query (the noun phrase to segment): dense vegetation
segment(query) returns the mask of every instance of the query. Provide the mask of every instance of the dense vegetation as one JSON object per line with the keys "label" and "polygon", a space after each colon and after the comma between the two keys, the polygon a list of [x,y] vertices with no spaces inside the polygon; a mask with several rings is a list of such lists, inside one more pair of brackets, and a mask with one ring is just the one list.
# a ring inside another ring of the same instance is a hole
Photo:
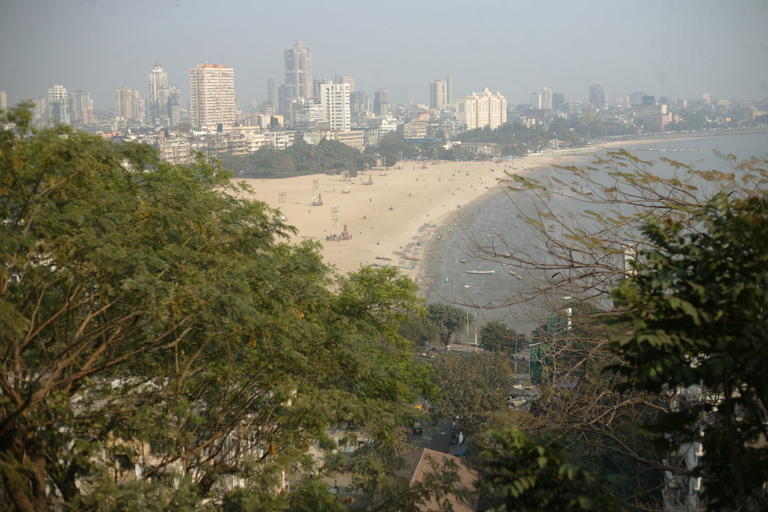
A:
{"label": "dense vegetation", "polygon": [[[384,447],[399,443],[398,428],[413,418],[415,396],[433,396],[424,368],[413,364],[411,345],[396,332],[401,323],[422,309],[415,285],[392,269],[365,269],[342,278],[329,272],[313,243],[290,245],[283,240],[289,231],[263,203],[239,199],[240,186],[230,184],[230,173],[201,160],[187,167],[160,162],[154,149],[141,145],[120,145],[64,127],[31,129],[29,109],[24,104],[2,115],[11,128],[0,132],[0,366],[0,500],[10,511],[46,510],[58,503],[70,510],[173,510],[228,509],[309,510],[330,500],[326,486],[310,472],[317,470],[307,448],[333,449],[326,430],[332,425],[355,424]],[[294,482],[290,493],[279,492],[282,471]],[[243,487],[234,491],[230,485],[236,477]],[[326,510],[339,509],[332,499]]]}
{"label": "dense vegetation", "polygon": [[377,165],[373,155],[366,155],[355,149],[341,142],[324,139],[316,144],[310,145],[302,140],[298,140],[292,145],[282,151],[269,148],[263,148],[257,152],[242,156],[234,156],[226,155],[221,158],[222,167],[231,171],[239,177],[254,178],[282,178],[310,174],[316,174],[334,170],[347,170],[355,172]]}

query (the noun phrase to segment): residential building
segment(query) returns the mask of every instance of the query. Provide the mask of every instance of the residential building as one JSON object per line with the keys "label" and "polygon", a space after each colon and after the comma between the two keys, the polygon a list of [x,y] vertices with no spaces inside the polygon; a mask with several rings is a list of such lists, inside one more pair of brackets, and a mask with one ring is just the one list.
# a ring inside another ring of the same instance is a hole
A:
{"label": "residential building", "polygon": [[176,127],[181,122],[181,104],[180,89],[173,85],[172,84],[169,88],[167,113],[170,120],[170,127]]}
{"label": "residential building", "polygon": [[232,126],[235,122],[235,109],[234,70],[222,64],[210,64],[206,63],[190,69],[190,121],[193,128],[202,129],[215,129],[219,126]]}
{"label": "residential building", "polygon": [[325,119],[328,123],[331,129],[335,131],[349,131],[351,127],[350,98],[350,85],[345,83],[331,83],[321,85],[321,103]]}
{"label": "residential building", "polygon": [[592,84],[589,88],[589,102],[594,108],[601,109],[605,107],[605,93],[602,86],[596,84]]}
{"label": "residential building", "polygon": [[354,92],[354,80],[351,76],[345,75],[340,78],[340,83],[349,85],[350,94]]}
{"label": "residential building", "polygon": [[60,85],[54,85],[54,88],[48,90],[48,96],[47,100],[48,108],[48,119],[53,122],[64,124],[71,124],[69,113],[69,105],[67,89]]}
{"label": "residential building", "polygon": [[115,106],[115,117],[125,119],[133,119],[133,91],[128,88],[123,87],[116,89]]}
{"label": "residential building", "polygon": [[559,110],[560,109],[565,105],[565,98],[564,94],[560,93],[554,93],[552,96],[552,105],[553,109]]}
{"label": "residential building", "polygon": [[388,115],[390,110],[389,107],[388,95],[388,91],[384,89],[380,89],[375,92],[374,103],[374,113],[377,116],[383,117]]}
{"label": "residential building", "polygon": [[472,93],[459,100],[457,106],[457,118],[467,130],[472,130],[478,128],[488,127],[491,129],[495,129],[507,122],[507,103],[505,98],[500,93],[492,94],[487,87],[480,93]]}
{"label": "residential building", "polygon": [[[479,478],[477,473],[470,468],[466,460],[445,453],[425,448],[402,455],[405,465],[403,469],[398,470],[399,475],[406,478],[409,486],[424,483],[427,476],[437,468],[445,464],[455,464],[457,468],[456,473],[458,479],[453,485],[457,488],[468,492],[466,500],[455,495],[449,495],[445,498],[455,512],[475,512],[478,508],[478,497],[475,491],[475,484]],[[426,502],[420,509],[425,511],[442,510],[441,505],[434,500]]]}
{"label": "residential building", "polygon": [[447,82],[443,80],[437,80],[430,83],[430,100],[429,109],[443,109],[448,103],[448,93]]}
{"label": "residential building", "polygon": [[543,107],[543,99],[541,94],[536,92],[533,92],[531,96],[531,109],[537,109],[535,110],[542,109]]}
{"label": "residential building", "polygon": [[312,73],[312,64],[311,51],[308,47],[306,49],[300,41],[295,44],[293,48],[286,49],[284,53],[285,71],[285,84],[282,86],[283,92],[279,110],[281,114],[288,114],[290,111],[290,103],[294,100],[304,98],[312,98],[313,94],[312,88],[313,84]]}
{"label": "residential building", "polygon": [[446,80],[447,88],[447,100],[448,104],[453,104],[454,100],[453,76],[449,75]]}
{"label": "residential building", "polygon": [[350,91],[350,109],[352,117],[360,117],[372,109],[370,99],[363,91]]}
{"label": "residential building", "polygon": [[7,101],[7,96],[5,92],[4,91],[0,91],[0,110],[7,110],[8,106]]}
{"label": "residential building", "polygon": [[139,91],[132,91],[132,99],[131,103],[132,107],[132,119],[136,121],[143,122],[146,120],[146,102],[142,99],[141,99]]}
{"label": "residential building", "polygon": [[302,98],[293,101],[290,106],[290,121],[291,127],[295,130],[303,131],[310,130],[325,120],[324,108],[321,102],[313,99]]}
{"label": "residential building", "polygon": [[69,95],[70,121],[74,124],[83,125],[87,125],[91,124],[95,121],[93,109],[93,102],[90,95],[90,92],[85,90],[77,90]]}
{"label": "residential building", "polygon": [[169,117],[167,108],[168,100],[168,82],[167,75],[157,61],[148,76],[148,86],[147,115],[149,124],[155,124],[155,120],[164,117]]}
{"label": "residential building", "polygon": [[552,90],[547,87],[542,87],[541,102],[542,103],[541,108],[548,110],[553,110],[553,97]]}

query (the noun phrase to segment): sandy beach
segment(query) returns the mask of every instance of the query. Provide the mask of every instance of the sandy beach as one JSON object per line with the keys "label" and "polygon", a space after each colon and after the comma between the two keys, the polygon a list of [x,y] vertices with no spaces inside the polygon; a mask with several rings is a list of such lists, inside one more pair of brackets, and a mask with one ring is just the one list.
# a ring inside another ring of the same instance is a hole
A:
{"label": "sandy beach", "polygon": [[[437,228],[454,222],[454,216],[473,201],[480,200],[495,187],[503,186],[507,173],[524,175],[556,165],[569,165],[589,160],[601,150],[658,143],[660,138],[646,140],[616,141],[576,155],[538,156],[493,162],[427,162],[405,161],[387,169],[383,167],[360,173],[347,181],[340,175],[317,174],[285,179],[241,179],[254,189],[251,197],[282,211],[286,223],[299,229],[294,242],[309,238],[321,242],[324,260],[342,274],[370,265],[394,265],[414,279],[427,272],[422,261],[430,244],[438,238]],[[331,211],[334,206],[338,206],[338,221],[334,222]],[[285,192],[285,205],[280,204],[280,192]],[[348,241],[341,239],[346,228],[349,235]],[[313,189],[313,180],[318,180],[319,189]]]}
{"label": "sandy beach", "polygon": [[[545,168],[565,158],[533,157],[497,163],[491,162],[401,162],[388,169],[376,168],[345,181],[343,176],[322,174],[275,180],[246,179],[254,192],[251,197],[281,210],[288,223],[300,230],[294,240],[311,239],[322,242],[324,260],[343,274],[371,264],[396,265],[415,279],[419,274],[419,264],[431,239],[436,237],[435,228],[452,220],[452,215],[473,201],[479,199],[506,178],[505,173],[526,174]],[[338,206],[338,220],[336,227],[332,218],[332,206]],[[349,240],[338,240],[346,227],[350,236]],[[285,192],[285,205],[280,205],[280,192]],[[318,191],[313,190],[313,180],[319,180]],[[322,199],[322,206],[314,205],[318,197]]]}

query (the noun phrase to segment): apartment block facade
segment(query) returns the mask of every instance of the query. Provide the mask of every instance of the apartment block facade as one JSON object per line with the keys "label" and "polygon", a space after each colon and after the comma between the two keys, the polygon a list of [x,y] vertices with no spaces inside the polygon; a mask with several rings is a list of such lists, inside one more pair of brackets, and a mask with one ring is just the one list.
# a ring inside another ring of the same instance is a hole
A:
{"label": "apartment block facade", "polygon": [[232,126],[235,122],[235,109],[234,70],[222,64],[210,64],[206,63],[190,69],[190,121],[193,128],[202,129],[216,129],[220,123],[223,126]]}

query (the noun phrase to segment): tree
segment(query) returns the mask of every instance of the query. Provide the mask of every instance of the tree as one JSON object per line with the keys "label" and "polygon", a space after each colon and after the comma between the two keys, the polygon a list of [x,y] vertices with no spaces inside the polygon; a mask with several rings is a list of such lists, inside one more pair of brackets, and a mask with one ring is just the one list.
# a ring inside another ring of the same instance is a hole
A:
{"label": "tree", "polygon": [[601,478],[582,465],[570,461],[563,453],[563,448],[558,442],[534,440],[516,428],[490,432],[495,445],[486,449],[481,456],[484,460],[484,475],[478,487],[483,495],[492,495],[491,502],[496,502],[503,506],[502,510],[526,512],[532,511],[595,510],[615,510],[615,504],[604,491]]}
{"label": "tree", "polygon": [[[713,510],[738,504],[746,509],[764,507],[766,453],[755,442],[765,436],[765,403],[762,397],[764,354],[760,352],[764,340],[763,261],[764,200],[768,186],[768,160],[754,158],[740,163],[728,156],[733,172],[699,171],[674,161],[662,159],[673,170],[667,175],[623,150],[583,167],[564,167],[543,180],[512,176],[522,187],[533,192],[534,212],[521,212],[539,246],[531,251],[512,243],[486,248],[478,241],[482,256],[536,272],[540,276],[525,293],[510,297],[509,304],[533,301],[561,318],[565,299],[600,306],[581,318],[571,315],[561,329],[540,329],[536,337],[543,338],[542,377],[528,417],[513,418],[526,433],[554,436],[569,444],[568,460],[582,463],[595,473],[621,475],[623,481],[607,482],[605,488],[623,508],[661,509],[665,473],[683,477],[703,475],[704,497]],[[679,446],[697,439],[708,446],[700,469],[692,472],[666,462]],[[564,213],[553,209],[552,196],[568,197],[578,210]],[[741,481],[726,477],[732,470]]]}
{"label": "tree", "polygon": [[435,303],[428,304],[428,317],[440,330],[440,339],[445,346],[449,345],[452,338],[468,320],[465,311],[458,307],[449,304]]}
{"label": "tree", "polygon": [[514,384],[513,372],[506,356],[491,352],[474,352],[463,356],[443,354],[437,356],[433,364],[432,381],[439,390],[441,400],[429,403],[429,412],[433,419],[452,419],[468,434],[480,433],[489,427],[488,422],[496,412],[507,410],[507,398]]}
{"label": "tree", "polygon": [[438,339],[440,335],[440,331],[436,324],[428,318],[424,317],[419,317],[411,318],[410,321],[402,324],[399,330],[400,335],[409,340],[413,343],[415,347],[426,347]]}
{"label": "tree", "polygon": [[612,366],[613,371],[628,378],[628,386],[670,397],[671,406],[663,416],[658,429],[665,437],[664,448],[674,453],[686,444],[701,443],[705,451],[692,475],[704,477],[704,496],[709,509],[727,510],[736,502],[740,510],[768,510],[768,445],[768,344],[768,197],[762,194],[736,199],[720,192],[702,209],[690,212],[697,229],[689,230],[685,223],[650,215],[645,218],[644,232],[656,248],[643,252],[634,267],[638,271],[616,289],[614,295],[632,326],[628,333],[616,337],[612,346],[623,359],[622,363]]}
{"label": "tree", "polygon": [[421,309],[416,286],[393,269],[365,269],[344,278],[333,275],[321,260],[315,243],[290,245],[283,240],[291,231],[264,203],[239,199],[242,186],[229,183],[230,174],[200,158],[190,167],[161,163],[152,147],[114,143],[61,126],[37,131],[30,128],[29,104],[9,109],[0,121],[13,127],[0,132],[0,348],[0,467],[4,504],[20,511],[43,510],[57,501],[94,510],[142,509],[150,496],[170,496],[175,488],[190,504],[219,503],[229,492],[223,477],[236,474],[274,510],[288,505],[288,496],[277,493],[280,473],[301,459],[310,445],[326,446],[326,428],[343,421],[355,422],[385,440],[410,416],[415,395],[431,395],[424,368],[414,366],[410,344],[396,333],[401,322]]}
{"label": "tree", "polygon": [[514,352],[518,347],[519,338],[517,332],[499,320],[495,320],[486,324],[480,331],[481,344],[484,350],[507,353]]}

